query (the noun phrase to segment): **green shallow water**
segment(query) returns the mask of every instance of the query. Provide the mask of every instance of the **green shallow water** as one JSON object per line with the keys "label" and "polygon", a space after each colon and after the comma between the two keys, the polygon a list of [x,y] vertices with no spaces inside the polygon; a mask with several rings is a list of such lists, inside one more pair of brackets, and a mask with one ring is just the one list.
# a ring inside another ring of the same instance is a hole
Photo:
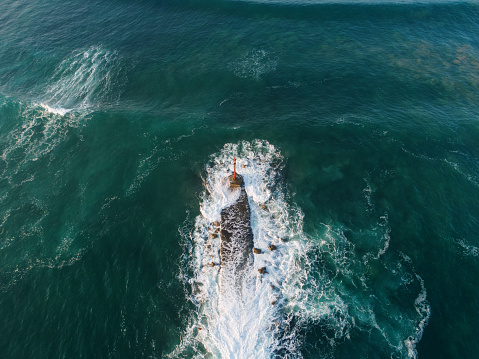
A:
{"label": "green shallow water", "polygon": [[[479,11],[476,2],[432,3],[281,3],[222,1],[51,2],[4,1],[0,7],[0,104],[0,357],[5,358],[160,358],[174,352],[199,309],[192,303],[186,268],[191,259],[183,233],[190,231],[199,212],[208,162],[228,144],[263,139],[276,147],[285,160],[279,177],[288,203],[302,209],[305,237],[319,245],[309,254],[309,276],[323,278],[325,288],[344,302],[344,312],[306,323],[298,332],[297,358],[373,358],[473,358],[477,350],[478,277],[479,129],[479,44],[477,40]],[[206,356],[205,347],[192,345],[174,357]],[[416,339],[415,352],[406,350],[405,340]],[[311,307],[326,299],[309,297]],[[287,355],[281,351],[271,353],[271,357]]]}

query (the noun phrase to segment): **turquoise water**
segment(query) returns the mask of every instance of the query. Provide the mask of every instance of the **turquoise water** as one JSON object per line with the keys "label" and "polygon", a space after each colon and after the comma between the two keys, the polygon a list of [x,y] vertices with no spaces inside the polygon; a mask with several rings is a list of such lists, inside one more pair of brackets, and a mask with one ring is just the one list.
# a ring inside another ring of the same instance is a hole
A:
{"label": "turquoise water", "polygon": [[[6,1],[0,5],[0,352],[1,358],[367,358],[476,358],[478,348],[479,174],[479,8],[476,2],[382,1],[59,1]],[[219,291],[219,273],[204,264],[216,259],[218,243],[207,234],[224,203],[221,179],[232,168],[231,157],[236,156],[250,196],[255,247],[278,243],[278,251],[255,257],[255,265],[266,264],[269,273],[261,280],[253,270],[251,292],[227,302]]]}

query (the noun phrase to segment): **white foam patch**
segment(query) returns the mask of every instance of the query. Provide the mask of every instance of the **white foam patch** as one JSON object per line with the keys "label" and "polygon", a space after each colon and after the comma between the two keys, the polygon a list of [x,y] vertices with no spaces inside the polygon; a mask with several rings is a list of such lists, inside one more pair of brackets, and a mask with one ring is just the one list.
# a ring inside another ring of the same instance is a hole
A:
{"label": "white foam patch", "polygon": [[416,359],[418,355],[416,347],[422,337],[425,327],[426,327],[431,314],[431,309],[430,305],[427,300],[427,293],[425,288],[423,279],[420,276],[416,275],[417,280],[421,283],[421,291],[415,301],[415,308],[419,316],[415,330],[404,342],[408,352],[408,357],[411,358]]}
{"label": "white foam patch", "polygon": [[[336,296],[328,296],[327,281],[311,268],[313,264],[308,257],[313,246],[302,230],[303,216],[299,209],[288,204],[278,179],[283,159],[279,151],[267,142],[258,140],[251,143],[228,144],[217,154],[212,156],[211,161],[206,170],[205,191],[201,197],[200,214],[194,221],[194,228],[189,229],[187,224],[180,232],[185,240],[187,268],[183,274],[183,280],[191,289],[191,300],[197,307],[197,311],[184,333],[182,342],[168,357],[180,357],[189,352],[196,352],[193,357],[250,358],[271,358],[277,353],[294,357],[301,357],[299,348],[302,344],[300,330],[309,322],[333,316],[344,308],[344,303]],[[210,263],[220,264],[220,238],[213,236],[215,229],[214,223],[220,221],[222,209],[234,203],[239,195],[239,190],[230,191],[227,176],[233,172],[233,157],[237,157],[237,172],[243,176],[251,210],[251,222],[254,238],[254,246],[262,250],[261,254],[254,254],[254,264],[238,284],[238,278],[223,278],[218,266]],[[257,270],[265,266],[268,274],[260,275]],[[274,252],[267,248],[272,244],[278,248]]]}
{"label": "white foam patch", "polygon": [[71,111],[71,109],[57,108],[53,108],[45,104],[40,104],[41,108],[42,107],[49,112],[53,114],[55,114],[63,116],[66,114]]}
{"label": "white foam patch", "polygon": [[479,248],[477,247],[472,245],[465,240],[464,239],[460,239],[456,241],[462,248],[465,255],[475,257],[479,257]]}
{"label": "white foam patch", "polygon": [[[390,232],[391,230],[389,226],[388,214],[386,213],[380,217],[377,223],[377,226],[373,227],[373,232],[376,236],[380,236],[378,245],[381,246],[382,241],[382,247],[377,248],[377,253],[370,252],[366,253],[363,257],[363,261],[366,266],[368,264],[369,260],[373,259],[378,260],[381,256],[385,254],[389,247],[390,243]],[[370,236],[371,242],[375,242],[371,240],[375,237],[372,233]]]}
{"label": "white foam patch", "polygon": [[118,87],[118,72],[119,68],[118,55],[115,51],[106,50],[98,46],[94,46],[84,50],[76,50],[68,57],[60,63],[52,77],[44,95],[42,96],[41,105],[51,112],[62,116],[71,111],[84,111],[94,106],[103,100],[107,99],[113,87]]}
{"label": "white foam patch", "polygon": [[257,80],[263,75],[267,73],[271,72],[275,70],[277,65],[277,60],[266,51],[262,49],[253,49],[244,55],[239,59],[229,64],[229,65],[233,70],[236,76],[243,78],[253,78]]}

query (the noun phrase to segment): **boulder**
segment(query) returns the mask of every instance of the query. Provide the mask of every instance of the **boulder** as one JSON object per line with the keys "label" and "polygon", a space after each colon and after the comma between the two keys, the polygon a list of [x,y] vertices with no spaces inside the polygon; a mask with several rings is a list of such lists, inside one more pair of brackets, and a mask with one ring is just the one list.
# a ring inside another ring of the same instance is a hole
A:
{"label": "boulder", "polygon": [[256,254],[261,254],[262,252],[262,250],[258,248],[253,248],[253,252]]}
{"label": "boulder", "polygon": [[210,236],[215,239],[216,238],[218,237],[218,234],[214,233]]}
{"label": "boulder", "polygon": [[287,239],[285,238],[281,238],[281,241],[286,242],[287,242]]}
{"label": "boulder", "polygon": [[212,261],[210,264],[211,267],[214,267],[215,265],[214,261],[213,263]]}
{"label": "boulder", "polygon": [[271,303],[271,305],[275,305],[277,302],[277,300],[273,300]]}
{"label": "boulder", "polygon": [[266,205],[262,205],[262,209],[265,210],[267,209]]}
{"label": "boulder", "polygon": [[277,247],[273,244],[272,244],[267,248],[271,251],[273,251],[277,249]]}
{"label": "boulder", "polygon": [[266,267],[260,267],[262,268],[258,269],[258,272],[261,274],[265,274],[266,272]]}

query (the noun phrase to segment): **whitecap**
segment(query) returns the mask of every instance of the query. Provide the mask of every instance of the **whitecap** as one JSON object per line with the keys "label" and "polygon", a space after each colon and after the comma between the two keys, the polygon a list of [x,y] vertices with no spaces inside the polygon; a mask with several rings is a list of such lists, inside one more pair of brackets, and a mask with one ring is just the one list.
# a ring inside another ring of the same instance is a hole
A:
{"label": "whitecap", "polygon": [[49,112],[53,114],[57,114],[58,115],[63,116],[73,110],[71,109],[58,108],[50,107],[50,106],[46,104],[40,103],[39,106],[40,106]]}
{"label": "whitecap", "polygon": [[47,86],[44,93],[41,97],[41,103],[50,112],[63,115],[73,110],[78,111],[86,111],[101,103],[101,101],[109,99],[113,89],[118,93],[119,56],[117,52],[108,50],[100,46],[93,46],[87,49],[76,50],[58,65]]}

